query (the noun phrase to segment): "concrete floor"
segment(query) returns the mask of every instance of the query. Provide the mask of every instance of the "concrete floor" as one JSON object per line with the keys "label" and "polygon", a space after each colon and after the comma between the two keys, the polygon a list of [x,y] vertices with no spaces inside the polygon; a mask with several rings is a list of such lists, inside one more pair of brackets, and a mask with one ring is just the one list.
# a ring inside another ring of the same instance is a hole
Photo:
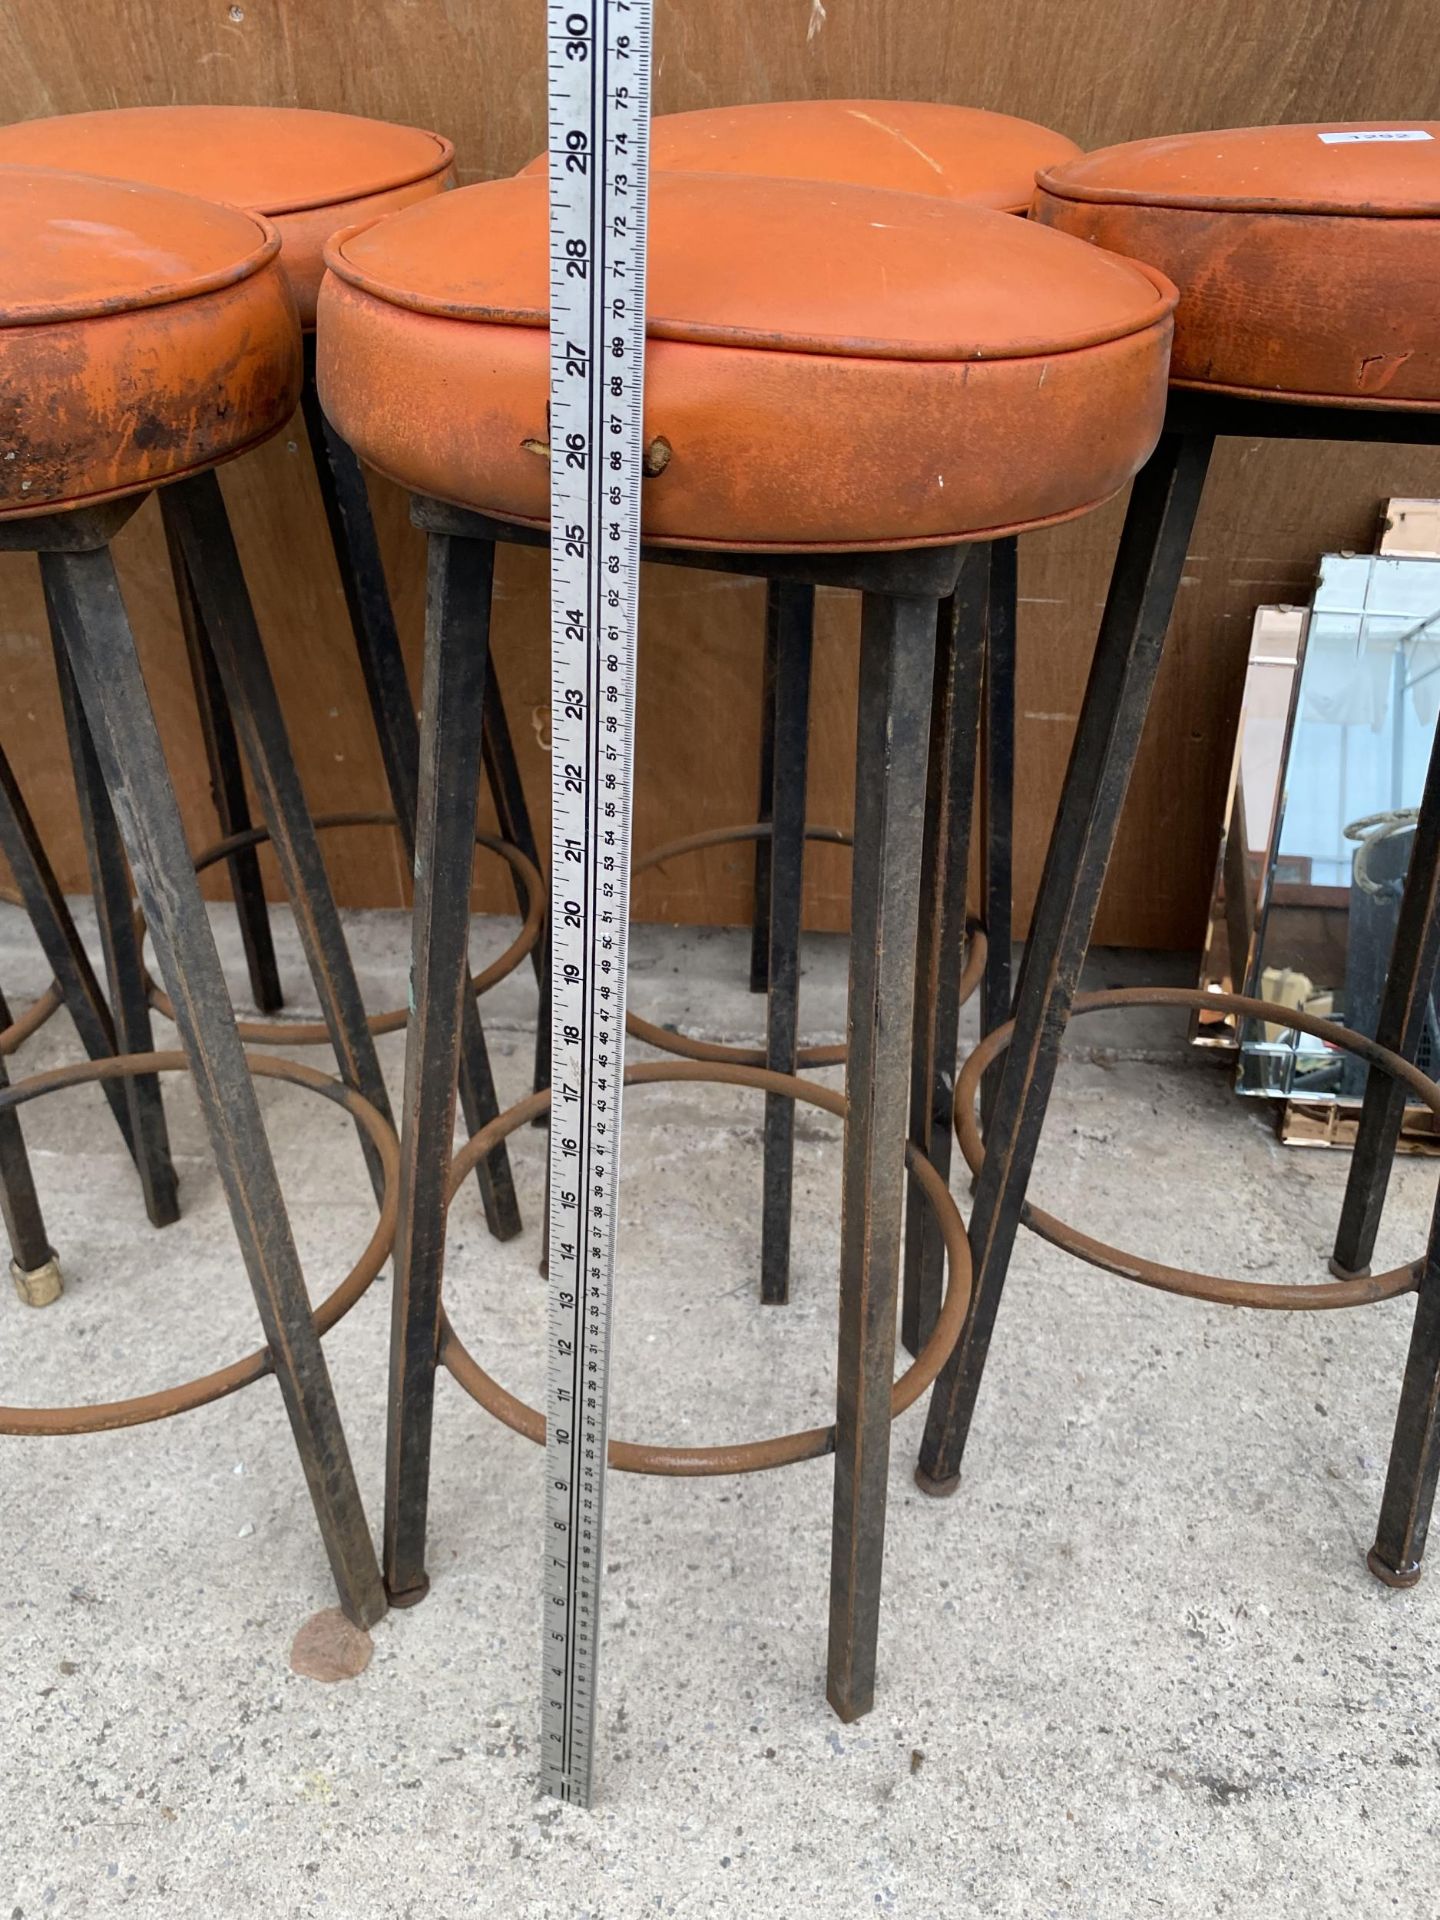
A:
{"label": "concrete floor", "polygon": [[[541,1454],[442,1383],[436,1425],[430,1600],[381,1624],[363,1676],[326,1687],[289,1670],[291,1637],[332,1595],[273,1383],[164,1425],[101,1437],[2,1443],[0,1915],[538,1916],[543,1920],[669,1915],[1117,1917],[1433,1913],[1440,1860],[1440,1588],[1388,1593],[1365,1570],[1410,1320],[1406,1303],[1338,1316],[1243,1315],[1155,1296],[1079,1267],[1027,1236],[1019,1247],[960,1495],[937,1505],[910,1481],[922,1409],[895,1428],[879,1700],[868,1720],[842,1728],[823,1703],[830,1470],[824,1461],[739,1482],[611,1479],[599,1806],[569,1810],[536,1797]],[[648,1088],[628,1103],[614,1430],[671,1440],[735,1437],[824,1420],[832,1390],[839,1127],[808,1113],[800,1126],[794,1304],[762,1313],[756,1303],[759,1099],[731,1089]],[[1036,1189],[1062,1215],[1163,1258],[1272,1279],[1320,1272],[1346,1171],[1344,1156],[1284,1150],[1217,1072],[1184,1056],[1173,1021],[1088,1023],[1062,1075]],[[183,1224],[153,1234],[100,1095],[90,1088],[28,1108],[26,1124],[68,1290],[46,1313],[0,1300],[4,1398],[34,1404],[142,1391],[197,1373],[254,1345],[254,1318],[187,1085],[166,1094],[182,1175]],[[505,1249],[487,1241],[472,1189],[456,1204],[448,1296],[458,1326],[507,1385],[538,1393],[543,1288],[537,1274],[543,1135],[514,1141],[527,1233]],[[332,1282],[367,1237],[371,1202],[348,1124],[301,1092],[265,1082],[260,1092],[315,1290]],[[637,932],[632,1004],[720,1038],[756,1030],[739,937]],[[378,1284],[326,1343],[373,1522],[380,1522],[388,1300]],[[522,975],[495,994],[486,1014],[503,1096],[525,1090],[534,985]],[[406,940],[400,916],[359,916],[352,931],[370,1005],[403,1000]],[[1389,1265],[1421,1250],[1436,1169],[1401,1166],[1382,1250]],[[844,953],[816,941],[806,981],[806,1031],[839,1032]],[[0,918],[0,981],[21,1006],[45,979],[23,921]],[[20,1071],[74,1056],[63,1016],[24,1050]],[[287,947],[297,1009],[309,993]],[[1102,980],[1136,971],[1101,957]]]}

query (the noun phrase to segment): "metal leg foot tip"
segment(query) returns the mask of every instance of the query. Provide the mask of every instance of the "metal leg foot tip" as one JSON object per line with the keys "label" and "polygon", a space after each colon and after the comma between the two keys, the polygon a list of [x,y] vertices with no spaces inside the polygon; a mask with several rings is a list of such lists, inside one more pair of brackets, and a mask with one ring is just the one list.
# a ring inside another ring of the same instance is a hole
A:
{"label": "metal leg foot tip", "polygon": [[1372,1547],[1367,1556],[1367,1564],[1373,1575],[1385,1585],[1398,1589],[1408,1589],[1417,1585],[1421,1578],[1422,1566],[1419,1561],[1411,1561],[1397,1568],[1393,1566],[1380,1557],[1377,1549]]}
{"label": "metal leg foot tip", "polygon": [[1348,1269],[1332,1256],[1328,1261],[1328,1269],[1333,1278],[1340,1281],[1347,1281],[1368,1278],[1371,1274],[1371,1268],[1368,1264],[1357,1270]]}
{"label": "metal leg foot tip", "polygon": [[914,1475],[915,1483],[921,1492],[932,1498],[947,1498],[954,1494],[960,1485],[960,1473],[942,1478],[934,1478],[921,1466],[917,1464]]}
{"label": "metal leg foot tip", "polygon": [[874,1698],[873,1691],[858,1700],[843,1699],[834,1686],[827,1688],[827,1702],[842,1723],[851,1724],[867,1715],[873,1708]]}
{"label": "metal leg foot tip", "polygon": [[34,1308],[42,1308],[50,1305],[59,1299],[63,1291],[63,1283],[58,1260],[53,1257],[36,1269],[26,1271],[12,1260],[11,1271],[16,1292],[22,1304]]}

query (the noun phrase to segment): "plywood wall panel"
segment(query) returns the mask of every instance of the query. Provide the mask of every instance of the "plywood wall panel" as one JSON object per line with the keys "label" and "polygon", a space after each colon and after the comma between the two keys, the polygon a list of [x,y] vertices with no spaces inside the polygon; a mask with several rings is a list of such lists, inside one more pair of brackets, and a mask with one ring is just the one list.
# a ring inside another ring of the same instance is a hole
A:
{"label": "plywood wall panel", "polygon": [[[1440,117],[1430,0],[1151,0],[734,0],[657,0],[656,111],[791,96],[923,97],[1002,109],[1058,126],[1086,145],[1205,126],[1330,117]],[[0,112],[9,120],[107,105],[255,101],[343,110],[434,126],[456,140],[462,180],[509,173],[544,144],[543,5],[531,0],[69,0],[11,0],[0,12]],[[1440,456],[1416,450],[1221,447],[1102,913],[1102,939],[1179,946],[1200,939],[1252,609],[1257,602],[1303,596],[1320,550],[1370,544],[1378,502],[1392,493],[1440,494]],[[759,589],[718,576],[650,571],[644,586],[636,845],[753,816],[761,610]],[[385,806],[385,791],[302,439],[293,433],[226,472],[224,482],[315,810]],[[1023,543],[1021,577],[1018,863],[1023,910],[1039,870],[1120,519],[1117,507]],[[68,887],[84,886],[83,853],[59,747],[58,716],[33,562],[0,558],[0,731]],[[194,844],[216,831],[153,507],[121,539],[122,572]],[[548,813],[548,761],[535,720],[547,702],[544,569],[533,555],[508,553],[500,566],[494,647],[535,813]],[[822,595],[810,792],[811,819],[843,827],[850,819],[856,629],[854,607]],[[641,917],[733,923],[748,915],[749,854],[743,846],[676,861],[636,886]],[[424,553],[395,491],[377,483],[374,497],[412,673],[417,679]],[[405,896],[404,864],[392,839],[370,834],[333,837],[336,887],[346,904],[398,904]],[[812,859],[808,911],[812,925],[844,925],[849,875],[844,853],[822,848]],[[504,874],[480,862],[476,900],[499,907],[508,898]]]}

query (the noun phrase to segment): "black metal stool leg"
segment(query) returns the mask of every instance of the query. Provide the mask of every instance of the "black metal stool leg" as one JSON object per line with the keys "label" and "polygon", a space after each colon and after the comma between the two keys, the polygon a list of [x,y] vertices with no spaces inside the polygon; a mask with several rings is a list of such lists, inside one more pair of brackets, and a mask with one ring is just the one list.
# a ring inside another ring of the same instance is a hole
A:
{"label": "black metal stool leg", "polygon": [[[940,606],[927,769],[925,838],[922,858],[910,1094],[909,1138],[947,1179],[949,1175],[959,1016],[959,986],[964,957],[967,884],[974,799],[989,564],[989,552],[981,545],[969,555],[954,595]],[[934,1328],[943,1292],[944,1248],[934,1211],[913,1181],[908,1185],[901,1332],[906,1350],[917,1355]]]}
{"label": "black metal stool leg", "polygon": [[[775,687],[779,644],[781,582],[767,582],[762,679],[760,762],[756,822],[767,826],[773,819],[776,735]],[[750,992],[767,993],[769,981],[772,848],[769,839],[761,837],[754,842],[754,869]]]}
{"label": "black metal stool leg", "polygon": [[1014,1039],[1007,1056],[969,1226],[974,1269],[973,1295],[962,1335],[933,1390],[916,1480],[927,1493],[949,1493],[958,1482],[961,1460],[1062,1042],[1139,742],[1213,442],[1208,435],[1165,433],[1133,490],[1016,992]]}
{"label": "black metal stool leg", "polygon": [[[1422,1274],[1375,1543],[1368,1556],[1369,1568],[1386,1584],[1404,1588],[1418,1583],[1440,1469],[1440,1199],[1438,1195]],[[1371,1081],[1380,1076],[1372,1069]]]}
{"label": "black metal stool leg", "polygon": [[[307,341],[307,363],[302,405],[316,473],[398,826],[413,869],[420,739],[403,653],[389,595],[363,471],[355,453],[325,418],[314,386],[313,341]],[[467,995],[463,1016],[460,1099],[470,1133],[479,1132],[499,1111],[482,1023],[473,995]],[[489,1231],[503,1241],[518,1235],[522,1226],[504,1147],[476,1167]],[[512,827],[522,823],[529,842],[520,849],[534,860],[534,842],[517,773],[513,782],[521,820],[506,822],[506,807],[495,788],[502,834],[510,839]],[[546,1034],[544,1058],[548,1081],[548,1000],[539,952],[549,944],[543,937],[536,950]],[[507,802],[515,809],[515,795],[507,789]],[[492,691],[487,708],[499,699]]]}
{"label": "black metal stool leg", "polygon": [[[35,1307],[47,1306],[60,1296],[62,1286],[57,1257],[47,1235],[17,1111],[12,1108],[0,1113],[0,1211],[11,1252],[11,1268],[16,1291],[23,1304]],[[0,1026],[8,1027],[12,1021],[8,1005],[0,993]],[[10,1085],[4,1058],[0,1055],[0,1089]]]}
{"label": "black metal stool leg", "polygon": [[[342,1077],[389,1119],[388,1096],[311,817],[303,793],[215,473],[208,472],[165,489],[161,496],[162,511],[176,531],[223,685],[225,697],[253,778]],[[374,1145],[362,1134],[373,1184],[380,1193],[384,1177]]]}
{"label": "black metal stool leg", "polygon": [[[772,824],[769,858],[769,930],[766,1064],[770,1069],[793,1076],[796,1065],[808,758],[809,704],[813,638],[814,588],[787,582],[770,585],[768,610],[773,616],[773,633],[767,634],[767,648],[774,647],[772,735]],[[761,1284],[761,1299],[764,1304],[784,1304],[789,1294],[795,1102],[768,1094],[765,1103]]]}
{"label": "black metal stool leg", "polygon": [[[539,873],[543,871],[504,706],[492,659],[485,702],[483,734],[483,762],[496,809],[501,836],[529,859]],[[549,960],[550,944],[546,926],[531,955],[538,991],[533,1087],[537,1091],[549,1086],[551,1069]],[[522,914],[527,908],[523,887],[515,876],[516,900]],[[536,1122],[537,1126],[548,1124],[548,1116]]]}
{"label": "black metal stool leg", "polygon": [[[1436,728],[1376,1028],[1377,1042],[1414,1061],[1440,965],[1440,730]],[[1405,1085],[1377,1071],[1367,1073],[1363,1105],[1330,1269],[1341,1278],[1368,1272],[1381,1218],[1406,1101]]]}
{"label": "black metal stool leg", "polygon": [[[191,578],[174,526],[166,517],[165,529],[170,565],[209,773],[211,794],[222,837],[248,832],[252,825],[238,741]],[[257,850],[247,845],[228,856],[226,864],[255,1007],[268,1014],[279,1010],[284,1003]]]}
{"label": "black metal stool leg", "polygon": [[[1013,889],[1013,808],[1015,783],[1018,559],[1018,541],[1011,537],[992,543],[990,590],[986,640],[984,715],[982,742],[983,774],[982,886],[987,947],[986,967],[981,985],[981,1032],[986,1035],[1010,1019],[1012,999]],[[983,1078],[981,1100],[982,1124],[988,1128],[999,1086],[1001,1068],[997,1062]]]}
{"label": "black metal stool leg", "polygon": [[932,695],[938,602],[933,598],[865,595],[862,617],[848,1025],[847,1116],[844,1141],[838,1374],[827,1696],[842,1720],[855,1720],[873,1704],[881,1586],[904,1189],[904,1155],[926,775],[926,746]]}
{"label": "black metal stool leg", "polygon": [[193,1077],[342,1605],[352,1620],[369,1627],[386,1609],[373,1547],[251,1078],[248,1071],[109,551],[101,550],[43,555],[42,568],[63,617],[61,625],[101,768],[109,790]]}
{"label": "black metal stool leg", "polygon": [[[120,1053],[150,1053],[154,1045],[147,991],[124,848],[77,691],[62,630],[66,607],[56,602],[47,577],[46,598],[59,689],[110,996],[110,1008]],[[157,1227],[172,1224],[179,1218],[178,1191],[158,1075],[128,1078],[121,1082],[137,1147],[136,1162],[148,1216]]]}
{"label": "black metal stool leg", "polygon": [[411,985],[413,1011],[407,1032],[399,1209],[396,1233],[387,1456],[384,1565],[388,1593],[396,1605],[418,1601],[427,1589],[425,1547],[434,1391],[447,1197],[466,986],[470,875],[473,856],[494,553],[491,542],[430,534]]}
{"label": "black metal stool leg", "polygon": [[[106,1059],[119,1051],[112,1016],[9,763],[0,750],[0,844],[20,892],[24,906],[87,1055],[94,1060]],[[101,1086],[131,1156],[139,1163],[142,1156],[129,1105],[120,1086],[109,1080]]]}

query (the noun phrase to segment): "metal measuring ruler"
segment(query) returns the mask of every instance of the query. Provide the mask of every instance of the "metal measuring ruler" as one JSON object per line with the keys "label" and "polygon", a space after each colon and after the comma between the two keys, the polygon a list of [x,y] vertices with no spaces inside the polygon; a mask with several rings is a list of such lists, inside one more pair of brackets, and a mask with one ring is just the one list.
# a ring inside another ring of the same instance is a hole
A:
{"label": "metal measuring ruler", "polygon": [[551,961],[552,1021],[543,1656],[542,1786],[563,1800],[589,1805],[593,1781],[611,1310],[624,1064],[644,348],[644,292],[652,0],[549,0],[547,11],[549,136],[552,760]]}

